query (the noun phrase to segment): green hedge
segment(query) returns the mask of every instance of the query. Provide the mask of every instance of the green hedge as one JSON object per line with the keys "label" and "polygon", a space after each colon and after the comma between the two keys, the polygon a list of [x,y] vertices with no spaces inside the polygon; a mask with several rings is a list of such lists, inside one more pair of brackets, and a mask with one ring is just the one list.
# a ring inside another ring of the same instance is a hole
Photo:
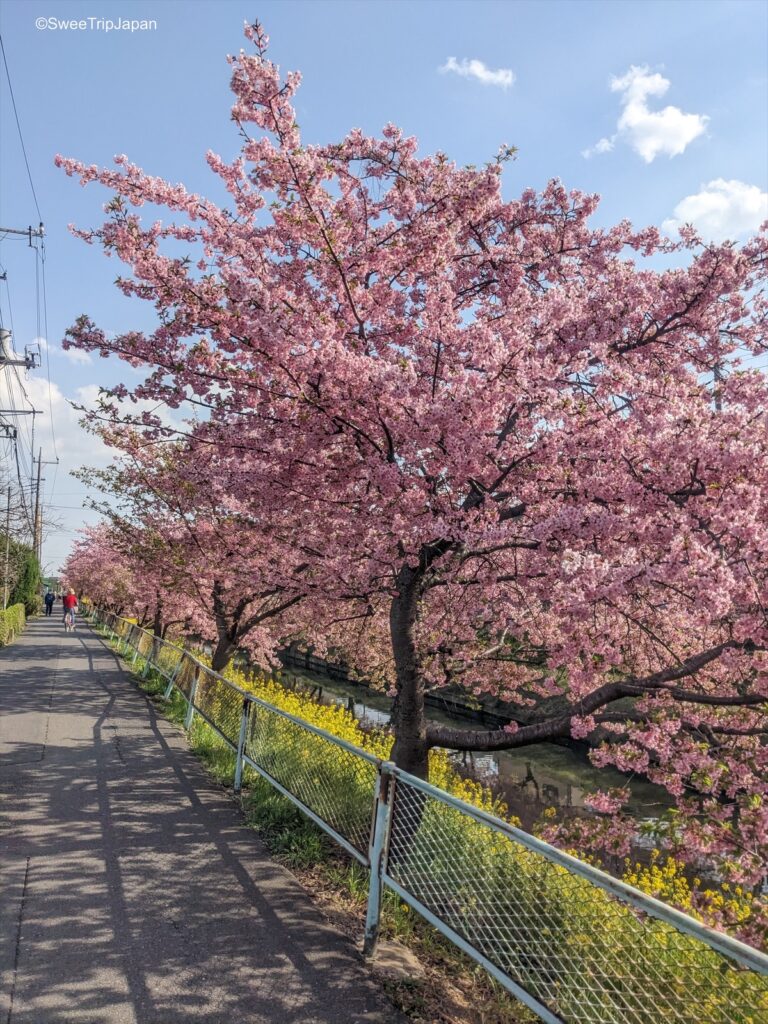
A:
{"label": "green hedge", "polygon": [[24,628],[26,620],[25,607],[21,602],[8,607],[6,610],[0,610],[0,647],[4,646],[12,642],[15,638]]}
{"label": "green hedge", "polygon": [[9,598],[11,607],[19,602],[23,604],[27,615],[37,614],[41,609],[42,603],[40,592],[41,577],[39,562],[31,549],[24,545],[17,545],[14,554],[16,565],[16,581]]}

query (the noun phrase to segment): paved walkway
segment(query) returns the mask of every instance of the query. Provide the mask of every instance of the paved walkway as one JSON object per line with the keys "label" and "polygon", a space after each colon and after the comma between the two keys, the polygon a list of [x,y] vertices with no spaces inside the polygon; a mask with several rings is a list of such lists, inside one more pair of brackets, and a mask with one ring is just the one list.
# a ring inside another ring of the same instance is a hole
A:
{"label": "paved walkway", "polygon": [[243,826],[231,801],[209,781],[179,732],[160,717],[122,669],[116,658],[86,626],[67,636],[58,617],[32,621],[23,637],[0,655],[0,1024],[214,1024],[393,1024],[400,1019],[380,995],[355,950],[326,924],[290,874],[270,860],[254,833]]}

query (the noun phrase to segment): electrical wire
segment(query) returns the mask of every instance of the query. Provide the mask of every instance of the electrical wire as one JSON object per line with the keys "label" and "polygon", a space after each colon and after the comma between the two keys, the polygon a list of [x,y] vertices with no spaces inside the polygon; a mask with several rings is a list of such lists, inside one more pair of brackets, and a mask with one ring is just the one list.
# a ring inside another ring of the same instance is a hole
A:
{"label": "electrical wire", "polygon": [[10,95],[24,160],[31,189],[40,222],[43,220],[40,210],[28,160],[22,132],[11,81],[11,79],[4,46],[2,39],[2,35],[0,35],[0,47],[9,88]]}
{"label": "electrical wire", "polygon": [[[34,431],[35,409],[16,365],[10,366],[6,364],[2,367],[3,373],[0,380],[4,380],[4,387],[0,390],[7,398],[9,418],[3,417],[0,420],[3,424],[14,428],[15,436],[10,439],[13,447],[13,458],[16,464],[20,484],[22,475],[32,481],[34,469]],[[7,269],[3,268],[11,332],[13,336],[14,328],[10,285]],[[31,426],[26,415],[18,415],[25,402],[32,414]],[[0,306],[0,325],[3,324],[2,310]],[[28,512],[24,504],[25,517],[29,520]],[[19,500],[24,501],[23,491]],[[17,400],[17,388],[21,396]],[[0,404],[4,404],[5,398]]]}
{"label": "electrical wire", "polygon": [[[35,249],[35,283],[36,305],[36,335],[38,339],[38,347],[40,337],[45,337],[45,355],[49,413],[49,427],[54,457],[55,470],[47,501],[43,498],[43,493],[39,493],[39,504],[42,517],[53,498],[57,479],[59,458],[56,443],[52,397],[52,390],[50,372],[50,362],[48,340],[48,325],[45,268],[45,252],[44,239],[40,238],[40,245],[31,246]],[[34,466],[34,448],[32,454],[32,462]],[[42,457],[40,452],[38,458]]]}
{"label": "electrical wire", "polygon": [[[34,409],[16,365],[11,367],[5,364],[0,379],[4,385],[0,392],[4,392],[2,405],[8,405],[9,417],[0,417],[0,423],[13,429],[13,434],[3,440],[3,463],[9,482],[14,467],[17,483],[19,508],[31,536],[35,535],[27,497],[25,480],[31,480],[34,466]],[[43,221],[28,159],[2,36],[0,36],[0,47],[12,105],[28,179],[39,221]],[[6,268],[2,268],[2,274],[5,281],[11,334],[15,334],[10,286]],[[30,428],[26,416],[18,416],[25,402],[29,405],[32,416],[32,424]],[[11,235],[7,232],[0,232],[1,240],[22,241],[24,236]],[[36,270],[38,333],[40,320],[39,277]],[[0,307],[0,327],[5,325]],[[36,251],[36,268],[39,256]],[[27,459],[25,449],[30,453]]]}
{"label": "electrical wire", "polygon": [[[10,328],[12,335],[14,334],[14,326],[12,308],[10,293],[10,285],[9,285],[7,268],[0,264],[0,273],[5,283],[8,306],[8,309]],[[0,305],[0,326],[3,325],[2,316],[2,308]]]}
{"label": "electrical wire", "polygon": [[[35,452],[34,448],[35,426],[35,411],[17,367],[13,367],[15,382],[5,365],[5,387],[7,391],[9,411],[15,414],[18,408],[16,398],[15,383],[21,391],[22,401],[26,401],[32,413],[31,427],[26,424],[26,417],[13,416],[13,421],[19,422],[12,440],[21,501],[24,514],[33,536],[35,531],[29,516],[22,479],[29,476],[30,497],[34,489]],[[35,253],[36,335],[39,349],[45,348],[45,358],[51,438],[56,467],[49,499],[52,498],[57,478],[59,461],[54,423],[50,361],[48,342],[48,319],[45,265],[45,244],[41,233],[40,245],[32,245],[31,231],[29,242]],[[43,219],[32,175],[15,97],[4,43],[0,34],[0,47],[19,139],[29,183],[41,228]],[[13,334],[13,321],[9,287],[6,276],[9,314]],[[5,232],[0,232],[0,237],[20,240],[19,236],[10,236]],[[42,495],[39,495],[41,511],[43,506]],[[30,453],[27,461],[25,449]]]}
{"label": "electrical wire", "polygon": [[[19,373],[18,367],[4,365],[5,386],[9,407],[13,420],[18,422],[16,426],[17,442],[29,451],[29,459],[26,458],[26,452],[22,450],[21,459],[24,469],[31,479],[33,473],[34,453],[34,425],[36,413]],[[31,427],[27,419],[28,411],[21,408],[25,401],[31,412]],[[17,401],[16,386],[21,393],[21,401]]]}
{"label": "electrical wire", "polygon": [[21,472],[18,455],[18,444],[14,444],[14,451],[16,458],[17,479],[19,486],[19,494],[21,506],[30,532],[30,536],[34,537],[34,527],[32,523],[32,519],[25,499],[24,490],[24,485],[22,481]]}
{"label": "electrical wire", "polygon": [[[0,422],[14,429],[14,434],[8,439],[10,443],[9,448],[12,453],[13,465],[16,471],[19,506],[31,535],[34,535],[30,511],[25,490],[27,486],[24,481],[31,478],[33,467],[33,435],[25,416],[19,415],[25,402],[30,406],[34,423],[34,409],[17,367],[6,364],[2,368],[0,395],[2,399],[0,404],[8,406],[9,417],[0,417]],[[10,288],[6,275],[6,282],[9,313],[12,321],[12,307],[10,295]],[[11,460],[7,458],[6,465],[11,466]],[[0,324],[4,321],[0,311]],[[28,459],[25,449],[30,453]]]}
{"label": "electrical wire", "polygon": [[48,337],[48,317],[45,267],[46,263],[44,242],[41,238],[41,266],[42,288],[43,316],[45,347],[46,374],[47,378],[51,438],[54,456],[58,468],[58,453],[56,440],[52,402],[52,394]]}

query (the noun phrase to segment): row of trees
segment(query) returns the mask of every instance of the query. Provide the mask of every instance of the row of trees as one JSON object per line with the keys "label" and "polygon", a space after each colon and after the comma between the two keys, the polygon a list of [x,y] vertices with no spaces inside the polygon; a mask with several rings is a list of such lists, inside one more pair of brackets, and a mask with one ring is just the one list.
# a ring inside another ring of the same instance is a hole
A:
{"label": "row of trees", "polygon": [[17,492],[8,490],[4,465],[0,464],[0,494],[3,502],[0,514],[0,609],[5,605],[23,604],[27,614],[32,614],[40,609],[40,596],[41,572],[39,563],[32,548],[21,538],[29,537],[28,524],[28,514],[25,510]]}
{"label": "row of trees", "polygon": [[[458,168],[442,154],[426,157],[391,124],[376,138],[355,130],[338,143],[303,145],[291,101],[300,76],[282,77],[266,55],[266,38],[257,25],[246,31],[256,51],[229,59],[243,154],[230,165],[211,152],[207,162],[229,192],[228,208],[151,176],[119,156],[113,171],[57,157],[65,172],[112,192],[105,225],[77,233],[126,265],[119,289],[154,304],[157,329],[111,336],[83,315],[64,344],[119,357],[140,371],[138,384],[109,391],[90,423],[119,454],[111,470],[90,478],[111,495],[107,523],[79,540],[67,567],[68,579],[97,599],[153,622],[158,634],[181,625],[212,641],[218,669],[242,646],[266,662],[291,637],[341,653],[362,672],[382,680],[395,696],[393,760],[423,776],[432,746],[493,751],[571,736],[590,741],[594,763],[646,774],[678,798],[677,838],[688,854],[719,859],[724,870],[754,881],[764,868],[768,830],[768,436],[766,379],[748,361],[766,348],[766,235],[744,244],[703,245],[691,230],[675,244],[623,222],[610,229],[589,226],[598,198],[566,189],[557,181],[507,201],[500,186],[509,149],[483,168]],[[526,709],[526,725],[473,732],[426,721],[425,692],[449,684],[494,693]],[[619,848],[630,828],[619,813],[621,794],[603,794],[594,803],[608,813],[603,838]],[[149,402],[190,411],[175,431],[146,409]],[[145,204],[163,208],[166,219],[144,224],[135,210]]]}

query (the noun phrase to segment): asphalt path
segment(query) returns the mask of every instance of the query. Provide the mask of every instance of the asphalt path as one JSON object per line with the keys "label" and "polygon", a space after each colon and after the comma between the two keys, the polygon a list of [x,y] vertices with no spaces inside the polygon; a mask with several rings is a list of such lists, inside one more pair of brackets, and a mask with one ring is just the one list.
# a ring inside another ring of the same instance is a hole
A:
{"label": "asphalt path", "polygon": [[254,832],[245,827],[232,801],[212,784],[177,729],[159,716],[99,637],[84,625],[67,635],[58,616],[33,620],[21,638],[0,653],[0,1024],[331,1024],[395,1024],[401,1020],[377,988],[357,951],[323,919],[294,878],[270,859]]}

